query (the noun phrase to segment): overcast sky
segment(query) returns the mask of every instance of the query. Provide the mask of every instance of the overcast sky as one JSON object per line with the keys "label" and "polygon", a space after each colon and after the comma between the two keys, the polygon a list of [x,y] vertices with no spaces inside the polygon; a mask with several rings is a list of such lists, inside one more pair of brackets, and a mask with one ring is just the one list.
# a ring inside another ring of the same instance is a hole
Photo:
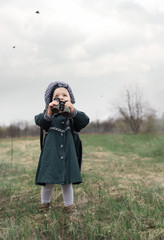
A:
{"label": "overcast sky", "polygon": [[[0,0],[0,108],[1,112],[0,117],[0,125],[22,120],[32,121],[34,116],[43,111],[45,105],[44,100],[44,92],[49,83],[53,81],[64,81],[69,83],[74,93],[76,100],[75,107],[80,110],[86,112],[92,120],[98,119],[102,120],[113,116],[114,112],[113,106],[116,101],[120,99],[122,89],[128,86],[139,86],[144,98],[157,112],[160,117],[163,114],[164,92],[164,0],[158,0],[59,0]],[[38,10],[40,14],[34,13]]]}

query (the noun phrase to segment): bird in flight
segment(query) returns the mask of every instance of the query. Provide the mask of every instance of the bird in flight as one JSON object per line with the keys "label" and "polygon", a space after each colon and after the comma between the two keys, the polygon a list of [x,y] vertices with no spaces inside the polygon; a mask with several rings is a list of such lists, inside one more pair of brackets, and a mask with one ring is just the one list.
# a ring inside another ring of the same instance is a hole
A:
{"label": "bird in flight", "polygon": [[16,48],[16,46],[13,46],[13,48]]}
{"label": "bird in flight", "polygon": [[38,11],[34,12],[37,14],[40,14],[40,12]]}

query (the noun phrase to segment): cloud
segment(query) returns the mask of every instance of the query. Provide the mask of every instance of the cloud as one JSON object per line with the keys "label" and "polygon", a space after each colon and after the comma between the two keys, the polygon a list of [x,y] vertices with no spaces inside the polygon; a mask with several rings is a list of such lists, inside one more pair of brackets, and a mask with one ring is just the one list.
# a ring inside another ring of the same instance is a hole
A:
{"label": "cloud", "polygon": [[65,61],[70,60],[72,55],[78,45],[79,46],[84,40],[85,42],[85,35],[84,35],[77,30],[79,29],[71,29],[68,25],[59,24],[56,26],[52,25],[48,26],[44,32],[42,32],[42,36],[39,36],[39,39],[37,39],[37,50],[38,54],[37,57],[39,58],[52,60],[53,62],[58,63]]}
{"label": "cloud", "polygon": [[[2,80],[0,83],[1,102],[4,103],[2,109],[5,117],[0,120],[6,122],[11,119],[24,117],[32,119],[36,111],[42,111],[44,107],[44,92],[49,82],[57,80],[68,81],[74,90],[77,97],[77,107],[87,112],[92,119],[107,117],[110,102],[114,101],[115,97],[119,97],[119,91],[126,85],[130,84],[141,85],[145,93],[146,98],[156,107],[162,112],[162,106],[160,106],[162,98],[161,90],[163,85],[163,54],[164,46],[163,42],[164,30],[164,7],[163,0],[137,0],[126,1],[118,0],[114,1],[104,0],[87,1],[81,0],[77,1],[73,0],[67,1],[50,0],[46,2],[42,0],[37,0],[21,1],[17,0],[13,1],[0,1],[0,24],[1,34],[0,77]],[[13,109],[9,106],[8,99],[12,99]],[[35,10],[39,10],[41,14],[35,14]]]}

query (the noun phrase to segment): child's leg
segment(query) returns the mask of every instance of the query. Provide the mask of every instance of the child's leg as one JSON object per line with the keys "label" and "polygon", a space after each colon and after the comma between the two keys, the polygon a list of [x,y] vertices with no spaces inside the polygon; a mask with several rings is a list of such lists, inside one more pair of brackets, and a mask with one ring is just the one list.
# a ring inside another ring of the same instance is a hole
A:
{"label": "child's leg", "polygon": [[49,203],[51,198],[52,193],[54,185],[55,184],[47,184],[44,186],[42,186],[41,191],[41,202],[42,204]]}
{"label": "child's leg", "polygon": [[73,204],[74,201],[73,190],[72,184],[68,184],[64,185],[61,185],[62,189],[64,204],[65,206],[69,206]]}

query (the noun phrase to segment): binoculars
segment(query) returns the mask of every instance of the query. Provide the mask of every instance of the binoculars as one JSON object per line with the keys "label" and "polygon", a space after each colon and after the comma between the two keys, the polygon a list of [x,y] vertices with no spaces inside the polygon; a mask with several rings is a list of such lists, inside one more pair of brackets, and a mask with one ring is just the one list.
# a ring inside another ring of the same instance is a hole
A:
{"label": "binoculars", "polygon": [[60,101],[60,99],[58,98],[54,98],[54,100],[58,102],[58,104],[53,106],[51,109],[53,114],[56,113],[56,114],[60,112],[61,112],[62,116],[66,117],[67,118],[71,117],[70,116],[70,111],[69,107],[65,106],[65,103],[68,101]]}

